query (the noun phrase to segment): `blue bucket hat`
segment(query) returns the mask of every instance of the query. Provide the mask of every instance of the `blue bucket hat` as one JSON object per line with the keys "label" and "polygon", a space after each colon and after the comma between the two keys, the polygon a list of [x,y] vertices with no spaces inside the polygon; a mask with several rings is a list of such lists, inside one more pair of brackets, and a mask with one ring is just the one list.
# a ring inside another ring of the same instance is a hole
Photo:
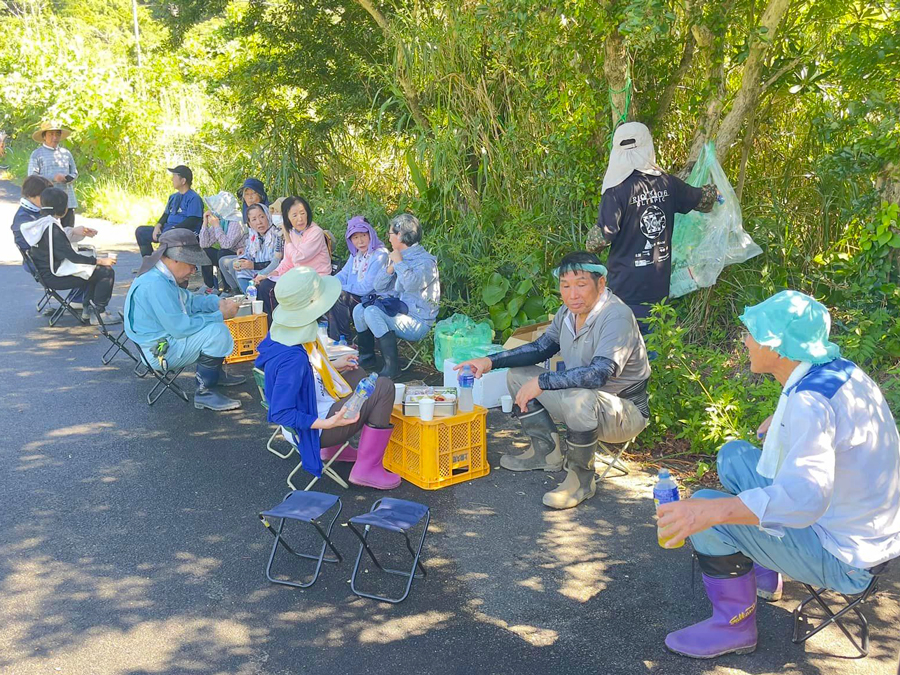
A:
{"label": "blue bucket hat", "polygon": [[839,346],[829,340],[831,321],[827,308],[810,296],[793,290],[785,290],[752,307],[746,307],[740,319],[756,342],[773,350],[784,358],[815,364],[827,363],[841,356]]}

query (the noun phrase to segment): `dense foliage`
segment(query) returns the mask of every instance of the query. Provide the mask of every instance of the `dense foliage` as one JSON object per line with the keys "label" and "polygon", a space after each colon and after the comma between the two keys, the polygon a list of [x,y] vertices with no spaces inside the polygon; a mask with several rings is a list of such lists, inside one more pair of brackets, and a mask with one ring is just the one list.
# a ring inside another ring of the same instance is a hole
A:
{"label": "dense foliage", "polygon": [[747,369],[734,339],[741,308],[787,286],[810,292],[834,309],[836,335],[847,353],[879,377],[900,413],[897,379],[900,354],[900,240],[896,205],[900,197],[900,13],[896,2],[807,0],[686,0],[680,4],[665,0],[490,0],[472,1],[370,0],[166,1],[138,5],[143,64],[138,69],[129,2],[8,0],[0,20],[9,38],[0,46],[0,124],[16,134],[16,168],[31,146],[26,133],[42,116],[60,117],[76,131],[71,143],[80,166],[95,177],[80,186],[92,207],[116,217],[111,205],[163,194],[166,163],[184,160],[195,167],[201,192],[236,187],[245,175],[257,175],[278,195],[298,191],[311,196],[319,223],[341,234],[346,217],[360,211],[382,227],[394,211],[410,208],[427,224],[426,244],[440,259],[446,311],[492,320],[498,337],[553,310],[558,303],[548,270],[561,253],[581,244],[596,214],[611,132],[619,119],[641,119],[654,130],[659,163],[676,172],[689,169],[704,141],[712,139],[741,199],[746,228],[765,252],[747,264],[728,269],[715,287],[685,297],[658,315],[657,349],[668,357],[655,363],[653,428],[646,442],[685,437],[695,451],[710,451],[729,435],[747,436],[772,407],[773,386],[736,373]]}

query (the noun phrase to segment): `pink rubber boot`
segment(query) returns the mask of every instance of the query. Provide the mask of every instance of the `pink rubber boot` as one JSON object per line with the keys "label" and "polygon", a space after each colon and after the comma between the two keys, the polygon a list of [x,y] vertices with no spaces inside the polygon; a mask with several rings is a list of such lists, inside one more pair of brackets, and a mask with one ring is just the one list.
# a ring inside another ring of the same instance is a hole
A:
{"label": "pink rubber boot", "polygon": [[[357,459],[357,449],[351,445],[348,444],[336,461],[341,462],[355,462]],[[342,446],[342,444],[323,448],[320,451],[320,456],[323,462],[329,462]]]}
{"label": "pink rubber boot", "polygon": [[402,481],[400,477],[385,470],[383,466],[383,459],[393,428],[382,429],[376,428],[365,425],[361,432],[358,450],[358,457],[350,473],[349,480],[353,484],[385,490],[389,490],[398,487]]}

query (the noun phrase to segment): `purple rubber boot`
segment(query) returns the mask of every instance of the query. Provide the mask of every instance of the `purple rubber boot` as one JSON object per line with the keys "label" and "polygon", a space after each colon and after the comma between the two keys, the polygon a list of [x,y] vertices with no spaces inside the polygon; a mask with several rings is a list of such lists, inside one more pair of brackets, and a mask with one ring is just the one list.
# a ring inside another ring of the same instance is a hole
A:
{"label": "purple rubber boot", "polygon": [[350,472],[349,481],[354,484],[378,489],[387,490],[398,487],[402,481],[400,477],[384,469],[383,464],[383,459],[393,428],[384,429],[371,427],[367,425],[362,428],[358,449],[358,457]]}
{"label": "purple rubber boot", "polygon": [[[357,460],[358,452],[353,446],[348,444],[336,461],[343,462],[354,462]],[[342,446],[342,444],[323,448],[320,449],[320,458],[325,462],[330,461]]]}
{"label": "purple rubber boot", "polygon": [[783,590],[783,582],[782,575],[779,573],[754,563],[754,571],[756,575],[757,583],[757,596],[767,601],[774,602],[778,601],[782,598]]}
{"label": "purple rubber boot", "polygon": [[671,652],[698,659],[709,659],[730,653],[746,654],[754,651],[757,645],[756,608],[756,584],[755,575],[752,570],[743,576],[721,579],[703,575],[704,586],[713,608],[713,616],[705,621],[669,634],[664,642]]}

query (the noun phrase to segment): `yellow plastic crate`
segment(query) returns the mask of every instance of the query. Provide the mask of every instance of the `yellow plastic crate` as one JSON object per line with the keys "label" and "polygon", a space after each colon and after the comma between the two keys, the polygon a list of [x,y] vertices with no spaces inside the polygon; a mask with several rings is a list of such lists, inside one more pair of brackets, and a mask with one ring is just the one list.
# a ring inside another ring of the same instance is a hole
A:
{"label": "yellow plastic crate", "polygon": [[394,428],[384,459],[384,467],[423,489],[434,490],[488,475],[490,471],[486,453],[486,409],[477,405],[472,412],[425,421],[415,417],[404,416],[399,406],[394,408],[391,418]]}
{"label": "yellow plastic crate", "polygon": [[258,314],[227,319],[225,323],[230,331],[234,341],[234,351],[225,359],[225,363],[235,363],[255,360],[258,355],[257,348],[268,332],[267,314]]}

